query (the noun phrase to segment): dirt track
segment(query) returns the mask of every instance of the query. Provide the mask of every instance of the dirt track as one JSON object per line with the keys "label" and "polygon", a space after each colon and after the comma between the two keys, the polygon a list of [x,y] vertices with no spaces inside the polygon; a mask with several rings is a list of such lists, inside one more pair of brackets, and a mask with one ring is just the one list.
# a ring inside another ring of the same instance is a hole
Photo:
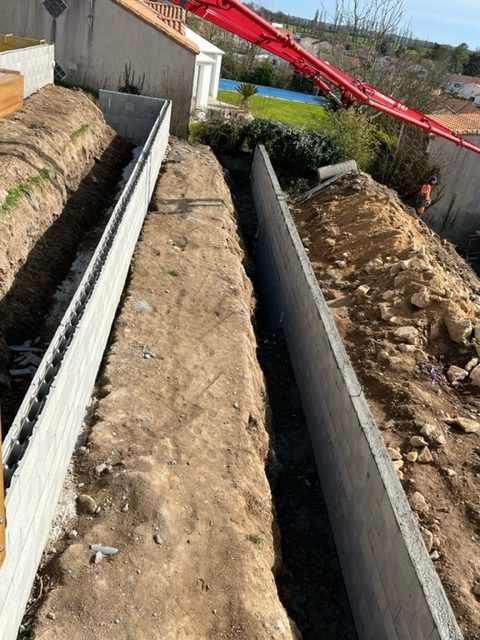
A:
{"label": "dirt track", "polygon": [[[270,447],[266,427],[263,377],[256,360],[256,344],[251,322],[253,307],[252,289],[241,262],[245,258],[238,239],[231,200],[220,166],[206,148],[177,144],[171,154],[180,162],[169,163],[160,180],[135,257],[130,281],[106,359],[98,404],[86,450],[76,457],[76,472],[85,484],[80,491],[91,496],[101,509],[97,515],[81,515],[72,525],[79,535],[49,567],[49,575],[56,575],[61,587],[51,589],[41,609],[33,637],[44,640],[71,638],[93,639],[210,638],[295,638],[288,617],[279,601],[273,571],[280,561],[273,526],[271,496],[264,469]],[[110,544],[120,549],[118,554],[94,565],[89,543]],[[157,532],[161,537],[161,545],[153,540]]]}

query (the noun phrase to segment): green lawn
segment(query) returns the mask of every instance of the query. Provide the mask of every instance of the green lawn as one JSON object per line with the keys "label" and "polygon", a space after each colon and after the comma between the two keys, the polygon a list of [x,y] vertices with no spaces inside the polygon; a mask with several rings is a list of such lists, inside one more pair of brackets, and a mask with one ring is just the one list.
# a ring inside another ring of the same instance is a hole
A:
{"label": "green lawn", "polygon": [[[290,101],[276,98],[254,95],[249,100],[250,110],[255,117],[263,117],[288,123],[294,125],[301,125],[313,128],[318,128],[326,117],[326,111],[324,107],[317,105]],[[241,99],[240,94],[234,91],[219,90],[218,95],[218,100],[234,105],[238,105]]]}

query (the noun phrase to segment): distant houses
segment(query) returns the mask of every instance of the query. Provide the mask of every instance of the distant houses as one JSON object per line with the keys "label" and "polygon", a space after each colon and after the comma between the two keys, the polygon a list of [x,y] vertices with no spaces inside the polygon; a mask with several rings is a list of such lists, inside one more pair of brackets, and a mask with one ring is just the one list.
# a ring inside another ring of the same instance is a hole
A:
{"label": "distant houses", "polygon": [[480,95],[480,77],[467,76],[458,74],[452,74],[447,78],[446,89],[448,91],[464,98],[474,100]]}

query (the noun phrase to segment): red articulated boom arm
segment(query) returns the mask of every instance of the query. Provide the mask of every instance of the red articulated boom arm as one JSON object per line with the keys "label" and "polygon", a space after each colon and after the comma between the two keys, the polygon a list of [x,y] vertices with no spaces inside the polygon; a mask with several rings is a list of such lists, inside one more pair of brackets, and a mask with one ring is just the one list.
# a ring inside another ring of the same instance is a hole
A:
{"label": "red articulated boom arm", "polygon": [[288,35],[283,33],[238,0],[169,0],[185,9],[253,43],[292,64],[299,73],[310,78],[328,98],[341,105],[341,102],[332,91],[330,84],[338,87],[347,101],[362,103],[379,110],[410,124],[420,127],[430,134],[440,136],[463,147],[480,154],[480,147],[430,118],[421,112],[382,92],[371,85],[354,79],[335,67],[304,49]]}

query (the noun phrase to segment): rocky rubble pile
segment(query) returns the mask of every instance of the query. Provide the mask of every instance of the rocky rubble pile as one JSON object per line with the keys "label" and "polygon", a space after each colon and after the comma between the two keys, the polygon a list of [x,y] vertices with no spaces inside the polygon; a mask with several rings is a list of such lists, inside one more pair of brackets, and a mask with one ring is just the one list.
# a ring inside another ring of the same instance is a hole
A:
{"label": "rocky rubble pile", "polygon": [[466,638],[480,638],[480,563],[478,559],[480,536],[480,450],[478,439],[480,427],[480,281],[451,245],[442,241],[390,190],[374,182],[367,174],[349,175],[302,206],[293,202],[291,207],[303,242],[378,425],[382,432],[393,464],[403,483],[431,556],[442,578]]}

